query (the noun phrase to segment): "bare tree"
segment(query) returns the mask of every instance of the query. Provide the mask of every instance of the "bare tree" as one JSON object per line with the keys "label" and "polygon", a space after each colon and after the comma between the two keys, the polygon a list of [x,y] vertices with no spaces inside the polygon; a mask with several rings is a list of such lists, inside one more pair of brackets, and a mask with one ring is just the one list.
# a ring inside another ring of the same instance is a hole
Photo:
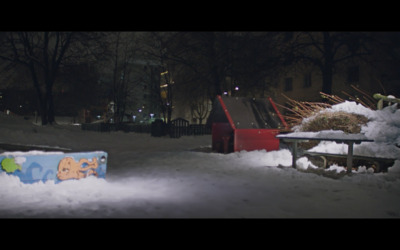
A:
{"label": "bare tree", "polygon": [[140,49],[135,38],[135,33],[131,32],[113,32],[108,34],[108,38],[110,51],[110,60],[113,64],[112,69],[113,69],[112,76],[112,99],[114,103],[114,122],[122,122],[125,112],[130,91],[132,88],[135,81],[132,76],[132,62],[136,55],[138,50]]}
{"label": "bare tree", "polygon": [[210,113],[212,105],[212,104],[206,95],[201,95],[203,96],[199,96],[199,98],[193,98],[192,100],[191,109],[192,117],[198,119],[198,123],[201,124],[203,124],[203,120],[207,118]]}
{"label": "bare tree", "polygon": [[73,32],[18,32],[16,33],[8,33],[4,41],[5,41],[3,49],[7,48],[9,50],[3,50],[0,58],[16,64],[23,65],[29,69],[39,102],[40,108],[40,113],[43,126],[49,123],[51,124],[55,121],[54,116],[53,86],[61,63],[70,45]]}
{"label": "bare tree", "polygon": [[[60,32],[13,32],[1,33],[2,43],[0,54],[0,59],[8,62],[13,66],[22,66],[28,69],[31,75],[32,82],[37,96],[39,105],[38,109],[41,117],[42,125],[51,124],[55,123],[53,89],[61,66],[66,63],[73,64],[81,61],[85,58],[96,55],[94,50],[102,46],[90,48],[89,43],[96,39],[88,33]],[[101,53],[96,54],[101,56]]]}
{"label": "bare tree", "polygon": [[288,64],[295,64],[299,62],[304,63],[309,63],[317,67],[321,71],[323,83],[321,91],[327,94],[332,94],[332,80],[335,68],[339,64],[349,60],[360,59],[370,54],[369,44],[371,40],[370,36],[366,33],[358,32],[326,32],[300,32],[296,34],[292,34],[293,38],[285,44],[280,47],[284,52],[283,54]]}
{"label": "bare tree", "polygon": [[145,49],[144,48],[144,53],[149,59],[157,61],[159,62],[161,73],[161,80],[163,87],[163,91],[162,92],[159,85],[153,90],[157,92],[157,94],[162,114],[168,125],[171,121],[174,103],[173,102],[174,80],[173,80],[175,65],[175,61],[170,59],[179,56],[179,51],[177,51],[175,46],[177,41],[181,41],[177,38],[181,35],[176,32],[151,32],[146,34],[144,38],[145,43],[149,46]]}
{"label": "bare tree", "polygon": [[[221,95],[225,92],[233,92],[237,82],[240,85],[241,93],[257,92],[260,87],[265,88],[264,84],[264,80],[266,76],[277,70],[280,62],[279,53],[274,49],[276,46],[276,33],[268,32],[181,32],[174,36],[170,36],[169,43],[165,43],[168,49],[168,53],[164,56],[167,61],[177,63],[184,73],[186,81],[182,81],[176,84],[176,88],[182,88],[187,94],[187,91],[196,92],[200,89],[207,93],[208,99],[214,102],[216,95]],[[186,95],[187,98],[191,98],[191,95]],[[188,85],[182,87],[182,84]],[[231,83],[227,80],[230,79]]]}

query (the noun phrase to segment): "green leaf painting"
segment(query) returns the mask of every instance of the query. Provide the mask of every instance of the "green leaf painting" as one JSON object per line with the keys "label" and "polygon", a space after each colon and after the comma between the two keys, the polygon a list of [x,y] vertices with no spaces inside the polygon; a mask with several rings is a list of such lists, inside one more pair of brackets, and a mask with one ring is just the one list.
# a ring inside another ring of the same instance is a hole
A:
{"label": "green leaf painting", "polygon": [[15,159],[13,158],[4,158],[1,163],[1,165],[2,169],[8,173],[13,173],[17,170],[22,170],[21,166],[15,163]]}

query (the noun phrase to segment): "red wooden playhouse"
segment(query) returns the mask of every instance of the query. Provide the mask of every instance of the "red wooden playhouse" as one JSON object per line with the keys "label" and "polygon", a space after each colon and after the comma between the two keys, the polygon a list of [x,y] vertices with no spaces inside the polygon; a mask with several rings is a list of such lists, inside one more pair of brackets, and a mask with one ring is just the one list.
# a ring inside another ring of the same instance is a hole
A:
{"label": "red wooden playhouse", "polygon": [[212,150],[223,153],[237,152],[243,150],[249,151],[266,149],[266,151],[279,150],[279,140],[275,137],[283,129],[288,129],[288,126],[271,98],[253,98],[239,97],[217,96],[217,100],[215,101],[210,119],[212,123]]}

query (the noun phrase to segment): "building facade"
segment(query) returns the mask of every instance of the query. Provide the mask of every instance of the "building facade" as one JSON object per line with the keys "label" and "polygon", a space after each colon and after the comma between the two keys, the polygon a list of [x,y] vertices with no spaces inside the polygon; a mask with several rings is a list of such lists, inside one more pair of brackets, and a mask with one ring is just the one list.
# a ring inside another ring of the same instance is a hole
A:
{"label": "building facade", "polygon": [[[344,99],[348,99],[351,97],[360,97],[365,94],[371,96],[375,93],[380,93],[397,95],[400,84],[400,75],[396,66],[383,51],[382,45],[374,44],[365,38],[352,43],[347,40],[345,32],[337,34],[330,34],[330,48],[334,50],[330,54],[326,54],[328,49],[326,44],[327,42],[322,37],[322,32],[316,32],[312,34],[304,35],[311,40],[295,41],[299,44],[313,44],[300,52],[302,57],[308,59],[319,60],[319,63],[325,63],[327,57],[331,56],[333,62],[332,67],[332,90],[329,94],[336,95]],[[321,67],[317,67],[315,63],[310,63],[311,60],[300,60],[300,61],[290,65],[282,69],[279,77],[267,78],[266,83],[269,87],[266,93],[262,94],[271,96],[279,104],[284,105],[287,100],[285,96],[298,101],[322,101],[321,93],[323,89],[323,77]],[[377,35],[372,33],[367,35],[372,36]],[[332,40],[335,35],[337,40]],[[343,45],[346,42],[350,44]],[[368,46],[368,50],[364,49]]]}

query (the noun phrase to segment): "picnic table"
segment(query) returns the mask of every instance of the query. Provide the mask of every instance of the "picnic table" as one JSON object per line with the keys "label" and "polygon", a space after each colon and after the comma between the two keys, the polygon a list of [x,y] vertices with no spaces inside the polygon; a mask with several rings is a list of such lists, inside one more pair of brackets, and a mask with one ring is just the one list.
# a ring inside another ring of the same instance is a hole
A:
{"label": "picnic table", "polygon": [[334,141],[338,143],[345,143],[348,145],[347,160],[347,173],[351,173],[352,169],[353,159],[353,144],[359,144],[362,142],[373,142],[373,140],[369,139],[363,134],[348,134],[342,131],[328,130],[317,132],[296,132],[285,134],[280,134],[276,136],[276,137],[285,141],[293,143],[292,152],[292,167],[296,169],[296,163],[298,152],[298,142],[306,142],[310,140],[327,141]]}

